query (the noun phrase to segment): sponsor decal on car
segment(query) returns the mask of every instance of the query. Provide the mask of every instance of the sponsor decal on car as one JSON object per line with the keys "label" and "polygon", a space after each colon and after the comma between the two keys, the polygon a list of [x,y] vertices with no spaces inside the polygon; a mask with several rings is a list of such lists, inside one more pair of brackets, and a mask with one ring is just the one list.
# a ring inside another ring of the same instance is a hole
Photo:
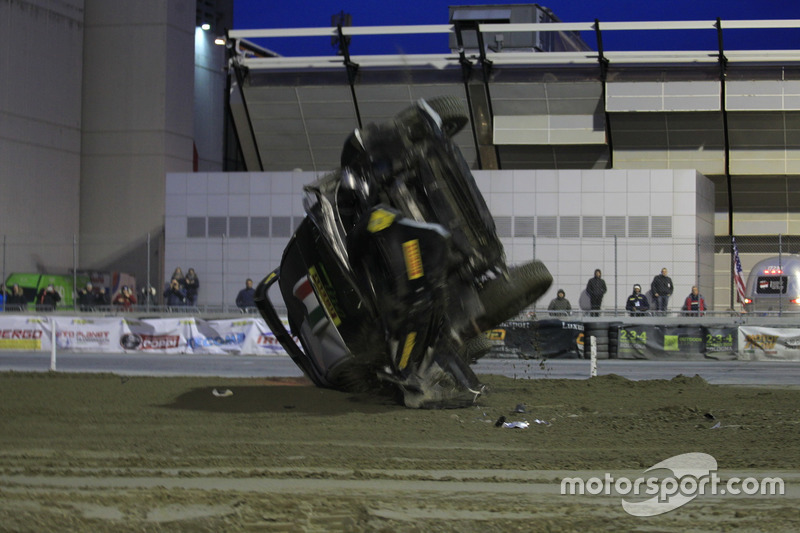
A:
{"label": "sponsor decal on car", "polygon": [[408,279],[411,280],[418,279],[424,276],[423,267],[418,239],[413,240],[404,242],[402,245]]}
{"label": "sponsor decal on car", "polygon": [[409,358],[414,347],[416,342],[416,332],[410,332],[406,337],[401,358],[401,359],[397,367],[401,370],[405,369],[408,363]]}
{"label": "sponsor decal on car", "polygon": [[319,295],[320,300],[331,319],[334,325],[338,327],[341,323],[341,319],[327,290],[320,275],[315,267],[309,267],[309,277],[314,287]]}
{"label": "sponsor decal on car", "polygon": [[394,222],[395,218],[394,214],[382,209],[377,209],[371,213],[367,228],[370,233],[375,233],[387,228]]}

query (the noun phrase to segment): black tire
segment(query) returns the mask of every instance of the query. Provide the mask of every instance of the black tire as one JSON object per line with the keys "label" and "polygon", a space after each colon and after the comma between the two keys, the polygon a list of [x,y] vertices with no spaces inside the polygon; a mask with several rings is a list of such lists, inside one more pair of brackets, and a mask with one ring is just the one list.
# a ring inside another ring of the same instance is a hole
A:
{"label": "black tire", "polygon": [[590,338],[595,336],[595,344],[598,358],[608,358],[610,343],[608,335],[608,327],[607,323],[586,323],[584,326],[584,358],[589,360],[591,348]]}
{"label": "black tire", "polygon": [[439,115],[442,121],[442,130],[448,137],[452,137],[465,127],[469,120],[468,112],[462,100],[453,96],[441,96],[426,100],[427,104]]}
{"label": "black tire", "polygon": [[469,364],[474,362],[489,353],[493,345],[493,343],[485,336],[481,334],[468,340],[464,343],[459,351],[463,360]]}
{"label": "black tire", "polygon": [[479,297],[484,308],[484,314],[475,320],[481,332],[487,330],[515,316],[544,294],[552,282],[552,276],[541,261],[533,261],[510,269],[507,277],[499,277],[488,281],[479,293]]}

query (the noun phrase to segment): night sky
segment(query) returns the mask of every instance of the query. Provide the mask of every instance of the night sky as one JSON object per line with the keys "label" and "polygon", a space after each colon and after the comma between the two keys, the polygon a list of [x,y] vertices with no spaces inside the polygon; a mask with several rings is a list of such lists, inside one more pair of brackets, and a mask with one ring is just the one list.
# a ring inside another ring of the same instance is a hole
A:
{"label": "night sky", "polygon": [[[507,4],[515,2],[492,1],[474,2],[454,0],[411,0],[395,1],[373,0],[317,0],[310,2],[291,2],[271,0],[234,0],[234,29],[271,28],[329,27],[332,15],[343,11],[352,15],[353,26],[375,26],[429,24],[447,24],[450,5]],[[549,8],[562,22],[593,22],[596,18],[602,22],[637,21],[724,20],[733,20],[800,19],[800,0],[763,0],[759,2],[736,0],[612,0],[600,1],[578,0],[549,0],[539,4]],[[716,31],[672,31],[630,32],[606,32],[603,38],[605,50],[713,50],[717,48]],[[446,53],[448,49],[446,36],[354,36],[351,46],[351,54]],[[800,29],[787,30],[729,30],[724,33],[726,49],[800,49]],[[329,38],[303,38],[258,40],[259,44],[286,56],[307,55],[336,55]],[[595,36],[590,32],[581,35],[588,44],[595,49]]]}

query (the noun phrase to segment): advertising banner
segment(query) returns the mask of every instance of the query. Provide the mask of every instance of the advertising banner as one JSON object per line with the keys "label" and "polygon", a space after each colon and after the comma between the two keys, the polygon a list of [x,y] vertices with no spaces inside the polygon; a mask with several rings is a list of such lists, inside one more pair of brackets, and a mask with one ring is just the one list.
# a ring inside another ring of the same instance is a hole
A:
{"label": "advertising banner", "polygon": [[10,315],[2,318],[0,322],[0,350],[12,350],[16,351],[27,350],[37,351],[42,350],[50,350],[52,346],[51,341],[51,327],[49,319],[36,316],[26,316]]}
{"label": "advertising banner", "polygon": [[0,350],[27,351],[51,351],[52,324],[56,325],[56,350],[67,352],[102,353],[130,353],[135,352],[168,353],[268,355],[288,355],[261,318],[249,318],[206,321],[192,317],[181,317],[137,319],[124,317],[66,316],[60,315],[51,317],[8,315],[0,315]]}
{"label": "advertising banner", "polygon": [[621,359],[668,359],[672,358],[689,359],[736,359],[737,327],[675,326],[643,325],[623,325],[619,330],[618,348],[617,357]]}
{"label": "advertising banner", "polygon": [[739,353],[739,359],[750,360],[800,360],[800,329],[794,328],[772,328],[752,326],[740,326],[739,331],[739,345],[741,349]]}
{"label": "advertising banner", "polygon": [[491,354],[503,356],[529,358],[580,358],[583,351],[583,324],[579,322],[572,322],[553,319],[537,321],[508,321],[501,324],[499,328],[492,330],[486,334],[493,343]]}
{"label": "advertising banner", "polygon": [[124,320],[112,317],[108,318],[100,317],[63,317],[59,316],[52,319],[56,326],[56,335],[57,349],[66,351],[83,352],[119,353],[123,352],[119,340],[125,328]]}
{"label": "advertising banner", "polygon": [[242,353],[260,355],[288,355],[275,336],[267,326],[265,320],[260,319],[249,319],[226,321],[211,321],[212,326],[221,333],[231,331],[244,334],[244,339],[241,348]]}
{"label": "advertising banner", "polygon": [[194,319],[190,317],[179,318],[138,320],[132,319],[124,319],[122,323],[122,330],[119,343],[124,352],[135,352],[140,351],[162,353],[191,353],[188,348],[187,339],[191,337],[191,333],[188,323],[194,323]]}

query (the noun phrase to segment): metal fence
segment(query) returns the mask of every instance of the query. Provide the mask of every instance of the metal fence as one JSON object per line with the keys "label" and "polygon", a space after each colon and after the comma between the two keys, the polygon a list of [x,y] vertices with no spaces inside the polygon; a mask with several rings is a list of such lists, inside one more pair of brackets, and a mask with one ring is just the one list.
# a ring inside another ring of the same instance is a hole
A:
{"label": "metal fence", "polygon": [[[595,313],[601,317],[626,317],[625,304],[634,284],[641,285],[643,293],[648,293],[653,279],[665,267],[675,286],[667,311],[660,313],[648,312],[649,316],[681,317],[686,315],[681,308],[693,285],[698,286],[707,304],[706,316],[738,316],[745,311],[736,296],[733,281],[733,266],[731,240],[727,235],[704,239],[697,236],[661,238],[627,237],[544,237],[503,239],[510,265],[523,263],[533,258],[543,261],[553,275],[554,281],[549,291],[522,315],[540,318],[564,316],[546,309],[559,288],[564,289],[572,307],[570,318],[594,318],[585,289],[596,267],[601,269],[607,288],[601,309]],[[132,310],[137,313],[253,314],[253,310],[241,310],[234,304],[237,291],[244,286],[245,274],[235,264],[237,254],[226,251],[222,240],[220,255],[213,268],[196,268],[201,282],[200,295],[195,306],[187,307],[166,307],[163,300],[164,285],[175,266],[189,267],[194,265],[163,265],[163,238],[145,234],[118,250],[112,236],[81,240],[76,236],[39,240],[23,236],[2,235],[2,274],[5,281],[11,273],[24,272],[67,275],[76,281],[82,271],[119,270],[135,275],[138,288],[155,287],[156,295],[150,303],[142,299]],[[800,235],[741,235],[736,238],[745,283],[751,270],[758,262],[771,257],[788,260],[800,251]],[[250,261],[254,283],[271,270],[278,258],[262,262]],[[758,312],[764,316],[791,314],[795,308],[788,306]],[[121,308],[94,308],[89,312],[122,313]],[[81,311],[76,302],[69,306],[59,305],[57,311]],[[283,249],[276,242],[271,247]]]}
{"label": "metal fence", "polygon": [[[553,285],[546,295],[523,313],[520,317],[556,318],[565,316],[547,309],[558,288],[564,289],[572,307],[569,317],[576,319],[599,317],[631,317],[625,307],[634,285],[638,283],[651,304],[651,309],[641,316],[690,317],[694,314],[684,310],[683,306],[693,286],[697,286],[706,304],[705,317],[731,317],[756,312],[751,308],[745,308],[737,294],[734,283],[734,258],[732,240],[728,235],[705,238],[698,236],[663,240],[627,238],[535,239],[534,257],[543,261],[553,275]],[[776,264],[787,265],[800,250],[800,235],[742,235],[735,238],[742,271],[743,282],[747,284],[750,273],[759,262],[769,258],[776,258]],[[666,268],[674,286],[666,311],[658,312],[652,309],[651,284],[662,268]],[[601,269],[608,290],[599,311],[591,311],[586,286],[593,273],[592,264]],[[797,316],[800,306],[778,304],[770,308],[757,310],[759,316]],[[791,282],[786,289],[790,292],[793,288]],[[565,245],[565,240],[574,243]]]}

